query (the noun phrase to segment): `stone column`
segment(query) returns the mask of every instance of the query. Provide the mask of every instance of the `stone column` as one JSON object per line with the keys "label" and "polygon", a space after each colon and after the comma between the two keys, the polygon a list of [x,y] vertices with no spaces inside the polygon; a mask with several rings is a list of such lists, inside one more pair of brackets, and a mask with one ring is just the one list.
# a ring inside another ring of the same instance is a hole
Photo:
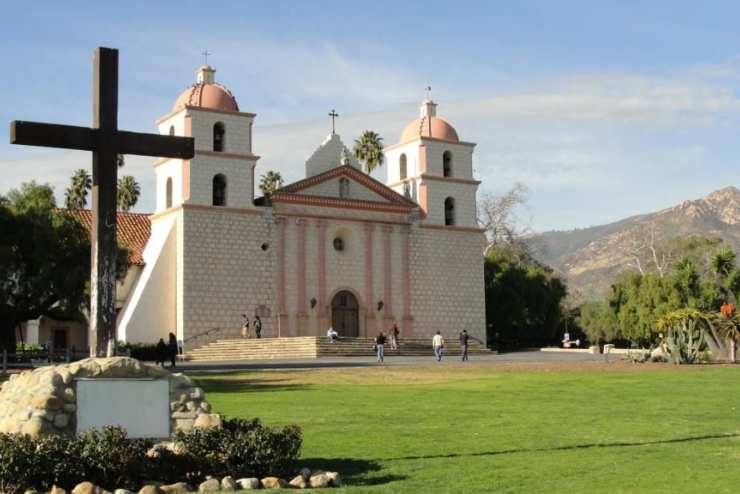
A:
{"label": "stone column", "polygon": [[373,261],[373,240],[374,224],[370,223],[364,223],[365,237],[365,299],[366,313],[365,336],[368,336],[368,333],[373,333],[377,329],[376,314],[377,312],[375,307],[374,292]]}
{"label": "stone column", "polygon": [[318,242],[318,298],[317,305],[318,321],[317,336],[321,336],[328,326],[328,313],[326,287],[326,236],[327,220],[319,220],[316,222]]}
{"label": "stone column", "polygon": [[413,316],[411,315],[410,264],[410,225],[404,225],[401,227],[402,247],[401,263],[402,279],[403,313],[402,334],[407,337],[413,337]]}
{"label": "stone column", "polygon": [[287,326],[288,320],[286,308],[285,277],[285,232],[286,222],[285,218],[276,218],[277,230],[277,244],[276,248],[277,256],[277,313],[276,322],[277,334],[274,336],[286,336],[288,328]]}
{"label": "stone column", "polygon": [[306,233],[307,221],[304,219],[296,219],[297,229],[296,261],[297,269],[297,306],[296,335],[302,336],[306,335],[308,323],[306,286]]}
{"label": "stone column", "polygon": [[393,226],[389,225],[385,225],[382,229],[384,236],[384,295],[383,299],[384,303],[384,307],[385,325],[387,330],[388,323],[393,320],[393,300],[392,277],[392,240]]}

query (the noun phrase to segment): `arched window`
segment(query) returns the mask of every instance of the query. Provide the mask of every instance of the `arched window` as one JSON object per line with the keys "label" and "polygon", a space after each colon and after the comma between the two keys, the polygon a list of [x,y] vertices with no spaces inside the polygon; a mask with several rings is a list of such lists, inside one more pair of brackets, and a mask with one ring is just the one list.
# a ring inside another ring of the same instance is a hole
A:
{"label": "arched window", "polygon": [[444,207],[445,225],[455,225],[455,200],[451,197],[445,198]]}
{"label": "arched window", "polygon": [[226,177],[222,174],[218,174],[213,177],[213,206],[226,206],[227,202],[227,181]]}
{"label": "arched window", "polygon": [[171,125],[169,129],[169,134],[170,136],[174,136],[175,134],[175,129],[174,125]]}
{"label": "arched window", "polygon": [[213,151],[219,152],[223,152],[225,148],[225,128],[223,123],[217,121],[213,128]]}
{"label": "arched window", "polygon": [[400,180],[407,178],[407,158],[405,154],[401,154],[399,161]]}
{"label": "arched window", "polygon": [[173,189],[172,178],[168,176],[166,183],[166,190],[165,207],[168,208],[172,207],[173,197]]}
{"label": "arched window", "polygon": [[452,153],[449,151],[445,151],[443,154],[443,177],[453,177],[452,168]]}
{"label": "arched window", "polygon": [[350,192],[350,181],[346,178],[341,178],[339,181],[339,197],[342,198],[349,198]]}

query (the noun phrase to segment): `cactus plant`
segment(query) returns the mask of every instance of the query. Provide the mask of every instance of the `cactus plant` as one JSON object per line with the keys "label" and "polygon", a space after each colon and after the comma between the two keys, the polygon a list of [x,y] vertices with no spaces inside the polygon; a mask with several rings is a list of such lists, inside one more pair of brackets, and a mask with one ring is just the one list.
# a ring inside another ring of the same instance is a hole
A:
{"label": "cactus plant", "polygon": [[681,309],[669,313],[657,321],[655,330],[662,334],[666,352],[673,363],[678,364],[690,364],[698,362],[702,357],[707,346],[705,333],[708,329],[708,321],[706,315],[696,309]]}

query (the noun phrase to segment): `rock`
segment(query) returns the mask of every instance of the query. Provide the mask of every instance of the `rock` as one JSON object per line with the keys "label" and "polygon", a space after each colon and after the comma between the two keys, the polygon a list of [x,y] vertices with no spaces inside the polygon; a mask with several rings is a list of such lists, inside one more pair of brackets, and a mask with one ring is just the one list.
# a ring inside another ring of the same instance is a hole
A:
{"label": "rock", "polygon": [[295,477],[289,482],[289,485],[295,488],[301,489],[305,489],[308,485],[306,481],[302,475],[299,475]]}
{"label": "rock", "polygon": [[236,484],[234,480],[231,476],[225,476],[221,481],[221,490],[230,492],[236,490]]}
{"label": "rock", "polygon": [[56,414],[55,412],[48,410],[36,410],[32,412],[32,417],[37,417],[50,422],[53,422],[54,418]]}
{"label": "rock", "polygon": [[58,413],[55,417],[53,422],[54,426],[58,428],[63,429],[67,427],[69,423],[69,416],[63,413]]}
{"label": "rock", "polygon": [[329,479],[331,487],[340,487],[341,485],[341,480],[340,476],[338,472],[327,472],[326,474]]}
{"label": "rock", "polygon": [[243,490],[255,490],[260,488],[260,480],[256,478],[243,478],[236,481],[238,486]]}
{"label": "rock", "polygon": [[176,419],[195,419],[197,416],[197,412],[191,411],[182,411],[180,412],[175,412],[171,413],[171,418]]}
{"label": "rock", "polygon": [[195,411],[199,409],[199,405],[197,402],[193,401],[188,401],[185,405],[186,410],[189,411]]}
{"label": "rock", "polygon": [[161,494],[160,488],[158,486],[154,485],[145,485],[140,489],[138,494]]}
{"label": "rock", "polygon": [[216,492],[220,490],[220,483],[217,479],[211,478],[201,483],[198,488],[198,493],[212,492]]}
{"label": "rock", "polygon": [[217,414],[199,414],[195,420],[193,427],[197,429],[204,429],[215,428],[219,429],[222,427],[222,423],[221,416]]}
{"label": "rock", "polygon": [[201,387],[194,387],[190,393],[190,399],[193,400],[200,400],[204,399],[205,395]]}
{"label": "rock", "polygon": [[67,491],[64,489],[55,485],[54,485],[50,491],[49,494],[67,494]]}
{"label": "rock", "polygon": [[24,494],[39,494],[37,493],[39,492],[34,489],[28,489],[24,491]]}
{"label": "rock", "polygon": [[63,396],[63,400],[68,403],[72,403],[76,401],[75,392],[73,388],[69,387],[64,389]]}
{"label": "rock", "polygon": [[183,405],[178,401],[174,401],[170,403],[170,408],[171,412],[178,412],[183,411]]}
{"label": "rock", "polygon": [[100,487],[95,485],[90,482],[85,481],[76,485],[72,491],[72,494],[111,494]]}
{"label": "rock", "polygon": [[116,489],[113,494],[134,494],[133,492],[126,489]]}
{"label": "rock", "polygon": [[180,494],[189,492],[193,491],[190,485],[184,482],[177,482],[177,483],[166,485],[160,486],[160,491],[165,494]]}
{"label": "rock", "polygon": [[207,402],[204,401],[200,403],[200,408],[203,412],[208,413],[212,412],[211,411],[211,405]]}
{"label": "rock", "polygon": [[56,397],[51,395],[41,395],[33,398],[31,403],[33,407],[37,409],[54,410],[60,410],[63,406],[63,401]]}
{"label": "rock", "polygon": [[307,481],[308,481],[311,475],[311,471],[309,468],[305,467],[300,470],[300,475]]}
{"label": "rock", "polygon": [[314,472],[309,479],[309,484],[311,488],[325,488],[329,487],[330,483],[330,479],[326,472]]}
{"label": "rock", "polygon": [[39,437],[44,430],[43,420],[38,417],[33,417],[21,426],[21,433],[29,436],[33,438]]}
{"label": "rock", "polygon": [[67,413],[75,413],[77,408],[75,404],[68,403],[65,403],[64,407],[63,405],[63,410]]}
{"label": "rock", "polygon": [[193,419],[176,419],[175,422],[175,431],[190,432],[193,428],[195,420]]}
{"label": "rock", "polygon": [[287,487],[288,484],[282,479],[275,477],[267,477],[262,479],[261,480],[261,484],[264,489],[279,489]]}

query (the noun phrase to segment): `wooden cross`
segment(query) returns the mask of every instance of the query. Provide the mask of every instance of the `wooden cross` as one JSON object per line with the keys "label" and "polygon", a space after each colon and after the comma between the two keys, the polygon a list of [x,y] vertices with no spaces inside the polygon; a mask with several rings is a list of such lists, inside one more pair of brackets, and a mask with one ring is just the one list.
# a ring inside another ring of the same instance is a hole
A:
{"label": "wooden cross", "polygon": [[332,135],[336,134],[335,133],[335,118],[339,116],[339,115],[333,108],[329,114],[328,114],[332,119]]}
{"label": "wooden cross", "polygon": [[194,138],[120,131],[117,127],[118,99],[118,50],[100,47],[94,50],[93,101],[93,128],[33,122],[13,121],[10,126],[10,143],[92,151],[92,214],[91,251],[91,309],[89,333],[90,355],[94,356],[112,355],[116,336],[116,272],[117,154],[129,154],[186,159],[194,157]]}

